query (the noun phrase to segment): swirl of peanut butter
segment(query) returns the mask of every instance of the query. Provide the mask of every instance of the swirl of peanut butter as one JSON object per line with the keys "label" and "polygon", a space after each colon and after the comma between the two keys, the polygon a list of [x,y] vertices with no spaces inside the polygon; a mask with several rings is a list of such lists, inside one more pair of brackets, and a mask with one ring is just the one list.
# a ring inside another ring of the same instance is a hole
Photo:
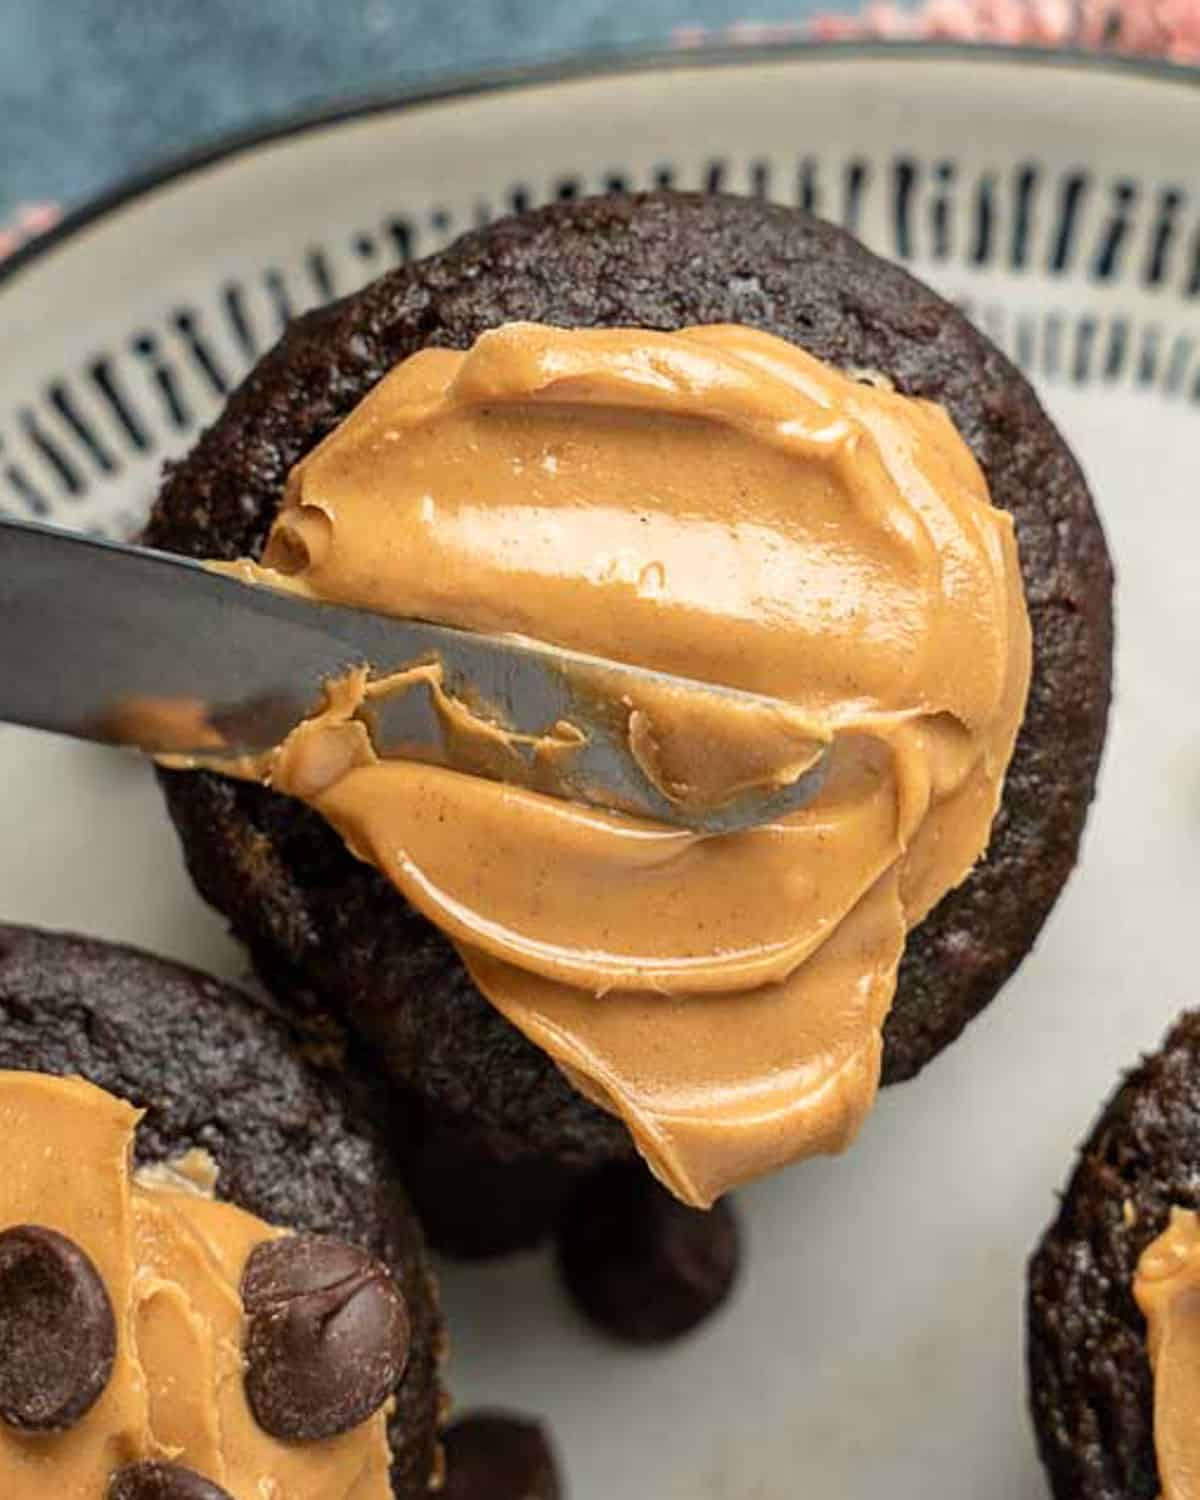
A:
{"label": "swirl of peanut butter", "polygon": [[1154,1382],[1154,1442],[1163,1500],[1200,1500],[1200,1422],[1196,1419],[1200,1397],[1200,1219],[1195,1212],[1173,1206],[1166,1230],[1143,1251],[1136,1268],[1133,1290],[1136,1301],[1147,1322],[1147,1341]]}
{"label": "swirl of peanut butter", "polygon": [[[364,697],[411,689],[414,676],[348,684],[282,748],[268,774],[275,788],[303,796],[453,940],[481,991],[591,1099],[622,1117],[653,1170],[681,1199],[706,1206],[722,1191],[806,1154],[841,1150],[859,1128],[877,1089],[882,1034],[907,930],[970,871],[986,845],[1028,691],[1031,645],[1011,518],[991,507],[985,478],[943,409],[836,371],[778,338],[740,326],[579,331],[516,323],[483,335],[468,352],[428,349],[402,362],[293,473],[261,567],[239,565],[243,576],[313,596],[490,632],[505,632],[783,700],[796,721],[768,753],[759,734],[732,721],[681,734],[667,702],[642,740],[648,767],[666,744],[678,785],[752,781],[832,740],[831,771],[823,793],[804,810],[750,832],[707,838],[444,769],[376,757],[360,709]],[[564,726],[547,726],[548,753],[570,753]]]}
{"label": "swirl of peanut butter", "polygon": [[81,1246],[96,1266],[112,1304],[117,1324],[117,1349],[111,1379],[97,1403],[78,1424],[64,1432],[26,1434],[0,1423],[0,1495],[11,1498],[58,1495],[65,1500],[101,1500],[116,1469],[147,1458],[175,1461],[222,1486],[233,1500],[392,1500],[386,1409],[340,1437],[318,1442],[282,1442],[258,1427],[247,1401],[243,1379],[241,1275],[254,1247],[285,1232],[211,1195],[217,1174],[210,1159],[194,1151],[179,1162],[132,1174],[132,1146],[140,1114],[133,1106],[82,1080],[0,1070],[0,1226],[31,1223],[53,1228]]}

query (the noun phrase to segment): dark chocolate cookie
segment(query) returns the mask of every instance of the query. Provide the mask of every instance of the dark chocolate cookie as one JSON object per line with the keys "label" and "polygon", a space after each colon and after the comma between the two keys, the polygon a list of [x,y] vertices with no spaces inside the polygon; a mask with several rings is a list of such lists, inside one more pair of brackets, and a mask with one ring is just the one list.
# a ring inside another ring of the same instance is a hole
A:
{"label": "dark chocolate cookie", "polygon": [[[289,471],[398,361],[427,344],[466,348],[483,330],[516,318],[579,326],[632,324],[664,329],[732,320],[779,334],[837,366],[882,371],[902,390],[946,405],[988,475],[994,501],[1015,515],[1037,654],[1029,708],[987,857],[911,936],[885,1037],[885,1082],[908,1079],[961,1032],[1027,953],[1074,863],[1102,745],[1110,691],[1112,577],[1104,539],[1079,468],[1023,378],[953,307],[834,227],[783,207],[723,196],[658,194],[565,202],[472,233],[433,258],[398,269],[360,293],[299,320],[235,393],[221,418],[166,481],[147,533],[150,544],[192,555],[228,558],[260,550]],[[380,875],[355,860],[317,816],[269,792],[204,774],[163,774],[163,783],[192,874],[204,896],[227,915],[269,985],[288,1002],[346,1014],[383,1052],[392,1075],[437,1123],[458,1122],[466,1146],[502,1161],[540,1155],[584,1167],[631,1154],[625,1128],[588,1102],[478,994],[446,939],[406,905]]]}
{"label": "dark chocolate cookie", "polygon": [[1057,1215],[1030,1263],[1027,1311],[1028,1357],[1031,1407],[1040,1449],[1057,1500],[1154,1500],[1160,1493],[1153,1438],[1153,1384],[1147,1352],[1145,1322],[1132,1294],[1133,1277],[1141,1254],[1166,1228],[1172,1205],[1200,1210],[1200,1013],[1188,1013],[1174,1026],[1161,1049],[1128,1075],[1109,1102],[1083,1148]]}
{"label": "dark chocolate cookie", "polygon": [[135,1140],[143,1163],[165,1162],[195,1147],[205,1150],[219,1166],[218,1194],[272,1223],[354,1242],[370,1250],[389,1268],[402,1292],[412,1326],[408,1362],[391,1427],[394,1490],[400,1500],[424,1496],[437,1460],[442,1332],[436,1287],[425,1258],[421,1232],[398,1181],[390,1154],[351,1104],[297,1054],[296,1040],[282,1023],[246,996],[178,965],[99,941],[0,925],[0,1067],[81,1077],[147,1110]]}

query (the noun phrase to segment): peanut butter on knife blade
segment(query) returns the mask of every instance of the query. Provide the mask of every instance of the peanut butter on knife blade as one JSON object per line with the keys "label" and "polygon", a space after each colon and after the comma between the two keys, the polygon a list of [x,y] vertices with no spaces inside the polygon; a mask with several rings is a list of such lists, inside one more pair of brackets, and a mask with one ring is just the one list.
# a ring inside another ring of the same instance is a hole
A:
{"label": "peanut butter on knife blade", "polygon": [[274,788],[303,797],[453,940],[483,993],[594,1101],[623,1118],[654,1172],[684,1200],[699,1204],[802,1155],[843,1149],[868,1113],[877,1086],[883,1028],[907,931],[968,873],[985,848],[1028,693],[1031,645],[1011,519],[991,506],[985,477],[943,410],[838,372],[776,337],[742,327],[570,330],[515,323],[486,334],[466,353],[432,348],[403,361],[293,473],[261,565],[238,564],[240,574],[318,598],[538,641],[783,700],[789,710],[769,733],[750,719],[681,732],[667,701],[630,720],[644,766],[677,796],[706,799],[749,779],[787,775],[832,741],[828,780],[810,805],[763,827],[711,837],[600,811],[434,766],[378,759],[357,715],[368,695],[412,688],[350,680],[272,758],[266,774]]}

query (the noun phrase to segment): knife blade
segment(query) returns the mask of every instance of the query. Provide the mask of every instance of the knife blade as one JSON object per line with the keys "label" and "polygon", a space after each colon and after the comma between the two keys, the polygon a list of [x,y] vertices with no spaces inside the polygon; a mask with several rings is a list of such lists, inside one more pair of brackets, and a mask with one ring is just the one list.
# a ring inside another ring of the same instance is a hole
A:
{"label": "knife blade", "polygon": [[[195,754],[209,760],[270,750],[324,702],[326,685],[363,666],[377,679],[424,662],[440,665],[443,691],[515,734],[537,737],[565,721],[583,733],[555,795],[707,833],[730,832],[771,821],[804,805],[818,793],[829,768],[827,747],[787,785],[751,788],[714,807],[683,806],[650,777],[631,744],[629,706],[667,692],[675,704],[697,711],[697,726],[716,700],[752,712],[785,708],[766,697],[609,661],[516,636],[497,636],[326,603],[231,578],[190,559],[27,522],[0,519],[0,720],[87,739],[134,745],[147,753]],[[477,760],[466,766],[429,694],[408,692],[375,703],[367,721],[377,754],[414,758],[480,774]],[[129,712],[150,703],[164,712]]]}

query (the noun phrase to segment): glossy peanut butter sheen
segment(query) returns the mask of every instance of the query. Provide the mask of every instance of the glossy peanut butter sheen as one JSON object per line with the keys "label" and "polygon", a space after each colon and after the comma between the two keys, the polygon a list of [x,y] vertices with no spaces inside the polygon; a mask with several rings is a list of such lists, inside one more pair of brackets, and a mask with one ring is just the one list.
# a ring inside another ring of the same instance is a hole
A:
{"label": "glossy peanut butter sheen", "polygon": [[1138,1261],[1133,1288],[1135,1299],[1147,1322],[1147,1341],[1154,1382],[1154,1440],[1163,1500],[1200,1500],[1200,1218],[1192,1211],[1173,1207],[1167,1229],[1147,1247]]}
{"label": "glossy peanut butter sheen", "polygon": [[81,1080],[0,1070],[0,1227],[31,1223],[58,1230],[87,1252],[103,1281],[116,1319],[117,1347],[112,1376],[97,1404],[72,1429],[39,1435],[23,1433],[0,1423],[0,1495],[9,1500],[56,1496],[63,1500],[102,1500],[115,1469],[146,1458],[175,1461],[220,1484],[233,1500],[391,1500],[386,1414],[381,1413],[341,1437],[319,1442],[285,1443],[259,1428],[247,1403],[243,1381],[241,1275],[252,1249],[284,1232],[211,1195],[217,1175],[209,1158],[195,1152],[173,1165],[133,1174],[131,1156],[139,1114],[131,1105]]}
{"label": "glossy peanut butter sheen", "polygon": [[[410,689],[412,673],[382,684],[352,680],[274,758],[267,779],[306,800],[453,940],[483,994],[590,1098],[623,1119],[653,1170],[681,1198],[696,1205],[799,1156],[842,1149],[857,1132],[878,1087],[882,1031],[907,930],[966,875],[985,847],[1027,695],[1031,646],[1011,519],[991,506],[984,476],[942,409],[828,367],[780,339],[739,326],[578,331],[515,323],[486,334],[466,353],[430,348],[401,363],[293,473],[261,567],[242,574],[313,596],[485,631],[511,633],[783,700],[770,726],[716,713],[699,730],[663,700],[627,725],[646,766],[683,801],[712,802],[736,787],[789,779],[832,739],[832,768],[823,793],[803,811],[748,833],[703,837],[443,769],[376,758],[363,719],[362,696]],[[546,726],[546,754],[569,753],[572,726]]]}

